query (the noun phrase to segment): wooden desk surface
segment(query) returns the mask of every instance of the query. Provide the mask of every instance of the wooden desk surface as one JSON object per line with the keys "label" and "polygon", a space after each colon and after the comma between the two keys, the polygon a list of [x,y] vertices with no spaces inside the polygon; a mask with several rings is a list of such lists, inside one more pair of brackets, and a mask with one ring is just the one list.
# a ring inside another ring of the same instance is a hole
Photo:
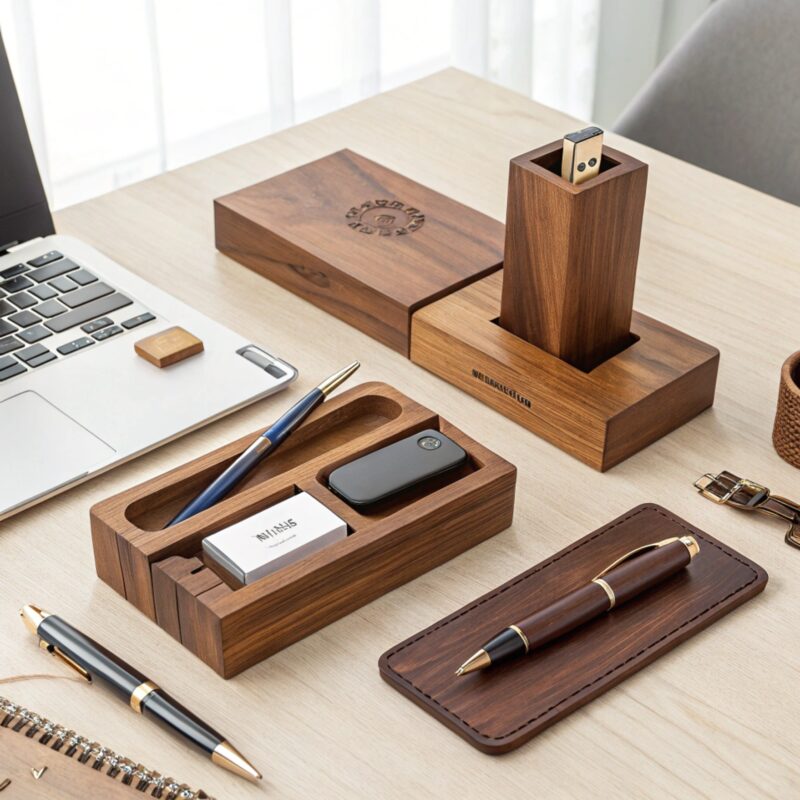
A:
{"label": "wooden desk surface", "polygon": [[[800,791],[796,743],[800,734],[800,635],[800,553],[785,546],[781,524],[717,507],[697,495],[690,484],[702,473],[726,468],[795,497],[800,496],[800,474],[778,458],[769,443],[781,363],[799,344],[800,271],[797,243],[800,209],[610,134],[607,141],[651,164],[635,307],[717,346],[723,352],[715,408],[606,474],[598,474],[390,350],[215,252],[211,199],[346,146],[502,220],[509,158],[576,128],[579,123],[523,97],[458,72],[447,71],[312,122],[58,213],[57,229],[85,239],[147,279],[297,364],[302,376],[289,392],[259,403],[2,523],[0,535],[0,674],[61,670],[40,653],[16,617],[24,602],[36,602],[84,628],[170,690],[229,737],[267,776],[259,788],[229,776],[95,688],[55,680],[0,686],[2,693],[221,798],[288,798],[527,797],[665,797],[791,797]],[[333,369],[354,358],[363,361],[360,379],[383,379],[422,401],[520,467],[516,521],[511,529],[226,683],[94,576],[87,509],[96,501],[257,428]],[[377,658],[386,648],[642,501],[659,502],[761,563],[772,578],[764,594],[512,754],[496,758],[480,754],[379,680]]]}

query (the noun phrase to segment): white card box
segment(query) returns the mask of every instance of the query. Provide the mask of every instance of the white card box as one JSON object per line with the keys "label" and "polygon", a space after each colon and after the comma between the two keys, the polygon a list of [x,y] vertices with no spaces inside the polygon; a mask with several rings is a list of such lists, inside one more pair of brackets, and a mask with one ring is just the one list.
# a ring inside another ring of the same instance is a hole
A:
{"label": "white card box", "polygon": [[345,522],[312,496],[304,492],[293,496],[205,538],[202,544],[205,553],[242,584],[249,584],[328,545],[347,536],[347,526]]}

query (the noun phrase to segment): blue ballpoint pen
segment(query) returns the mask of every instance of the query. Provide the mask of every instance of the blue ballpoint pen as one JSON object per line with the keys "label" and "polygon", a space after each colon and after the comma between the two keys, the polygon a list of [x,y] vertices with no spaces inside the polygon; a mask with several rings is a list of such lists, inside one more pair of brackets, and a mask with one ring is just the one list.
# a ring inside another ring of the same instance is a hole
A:
{"label": "blue ballpoint pen", "polygon": [[184,507],[182,511],[169,522],[167,527],[177,524],[212,506],[221,500],[262,460],[275,450],[305,419],[333,391],[355,372],[361,364],[356,361],[328,378],[302,398],[284,414],[254,442],[204,490]]}

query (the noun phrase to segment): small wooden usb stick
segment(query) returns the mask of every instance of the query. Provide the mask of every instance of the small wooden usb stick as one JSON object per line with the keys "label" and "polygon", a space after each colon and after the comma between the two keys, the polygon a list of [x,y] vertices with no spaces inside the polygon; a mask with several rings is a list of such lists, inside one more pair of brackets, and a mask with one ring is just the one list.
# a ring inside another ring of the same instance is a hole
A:
{"label": "small wooden usb stick", "polygon": [[602,157],[603,130],[595,126],[591,126],[564,136],[561,172],[562,178],[574,184],[580,184],[595,176],[599,173]]}
{"label": "small wooden usb stick", "polygon": [[203,351],[204,346],[202,341],[184,329],[176,326],[165,330],[136,342],[134,346],[137,354],[157,367],[162,368],[175,364]]}

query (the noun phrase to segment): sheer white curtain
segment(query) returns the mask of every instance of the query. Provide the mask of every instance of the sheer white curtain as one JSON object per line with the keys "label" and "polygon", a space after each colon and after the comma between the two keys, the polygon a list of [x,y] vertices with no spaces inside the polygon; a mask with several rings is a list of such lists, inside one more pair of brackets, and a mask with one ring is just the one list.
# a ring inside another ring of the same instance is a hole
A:
{"label": "sheer white curtain", "polygon": [[[58,208],[158,173],[324,113],[451,65],[482,75],[584,119],[592,118],[602,20],[611,25],[625,18],[625,8],[607,9],[608,0],[312,0],[0,0],[0,22],[51,204]],[[658,30],[662,29],[666,4],[708,4],[709,0],[652,0]],[[640,0],[612,0],[641,6]]]}

